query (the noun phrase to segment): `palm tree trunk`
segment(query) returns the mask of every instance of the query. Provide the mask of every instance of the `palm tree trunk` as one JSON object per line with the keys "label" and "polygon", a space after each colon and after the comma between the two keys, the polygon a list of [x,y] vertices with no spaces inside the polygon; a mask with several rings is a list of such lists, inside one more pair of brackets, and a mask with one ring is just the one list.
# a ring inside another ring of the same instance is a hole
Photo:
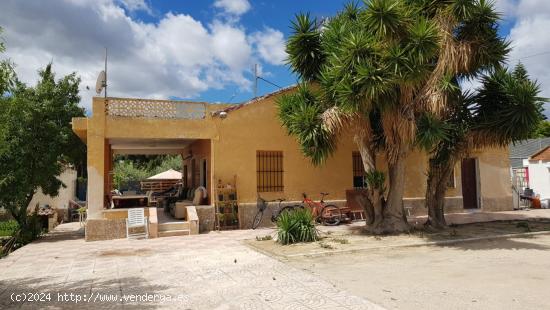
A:
{"label": "palm tree trunk", "polygon": [[426,194],[426,206],[428,209],[428,219],[425,225],[438,230],[446,228],[447,226],[444,214],[445,195],[447,188],[447,183],[450,177],[456,161],[457,160],[451,159],[441,163],[436,163],[435,159],[429,159],[429,165]]}
{"label": "palm tree trunk", "polygon": [[410,227],[408,224],[404,211],[403,200],[405,184],[405,167],[406,169],[405,161],[407,153],[405,150],[401,149],[398,154],[395,162],[388,163],[389,181],[389,190],[387,204],[386,208],[384,210],[384,233],[390,233],[409,231]]}
{"label": "palm tree trunk", "polygon": [[[356,196],[356,202],[364,208],[366,217],[366,230],[377,234],[383,232],[382,224],[384,220],[384,216],[383,212],[384,206],[384,197],[383,188],[379,188],[369,183],[367,190],[362,193],[364,194]],[[360,131],[355,137],[355,141],[358,147],[361,156],[364,169],[366,173],[372,172],[376,171],[376,156],[375,152],[370,145],[370,142],[365,131]]]}

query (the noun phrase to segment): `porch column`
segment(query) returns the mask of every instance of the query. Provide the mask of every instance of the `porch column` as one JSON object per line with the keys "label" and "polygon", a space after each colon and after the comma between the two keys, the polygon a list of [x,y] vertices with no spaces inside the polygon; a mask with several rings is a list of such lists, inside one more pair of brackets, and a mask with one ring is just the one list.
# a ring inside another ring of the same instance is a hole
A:
{"label": "porch column", "polygon": [[93,98],[93,115],[88,120],[87,143],[88,147],[87,151],[88,187],[87,191],[88,195],[87,203],[88,207],[88,219],[102,219],[102,211],[104,207],[105,183],[108,176],[105,172],[107,165],[105,162],[106,157],[106,152],[109,151],[106,147],[105,132],[105,103],[104,98]]}

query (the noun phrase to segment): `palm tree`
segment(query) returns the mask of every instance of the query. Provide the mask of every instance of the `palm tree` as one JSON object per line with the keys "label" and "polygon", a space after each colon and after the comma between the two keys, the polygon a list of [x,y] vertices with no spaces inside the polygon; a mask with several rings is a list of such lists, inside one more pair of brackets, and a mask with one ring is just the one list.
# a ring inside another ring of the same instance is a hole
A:
{"label": "palm tree", "polygon": [[488,147],[506,147],[511,143],[529,138],[543,118],[543,105],[548,99],[539,97],[540,89],[538,84],[530,80],[524,67],[520,63],[512,72],[499,68],[491,73],[484,74],[481,78],[481,85],[475,94],[463,93],[457,86],[453,100],[454,109],[445,120],[433,122],[425,121],[419,126],[418,137],[420,142],[430,153],[426,198],[429,215],[427,225],[433,228],[440,229],[446,227],[444,212],[444,196],[446,188],[446,182],[457,162],[466,156],[473,150]]}
{"label": "palm tree", "polygon": [[[350,129],[361,153],[366,172],[369,193],[363,202],[368,215],[367,226],[373,232],[391,232],[408,230],[408,226],[404,215],[402,202],[404,187],[405,159],[416,146],[417,118],[429,111],[437,118],[448,114],[447,93],[442,84],[451,76],[472,76],[499,63],[507,51],[507,44],[498,38],[495,25],[489,22],[495,13],[485,1],[463,0],[369,0],[362,7],[353,1],[334,17],[318,22],[305,14],[298,15],[292,26],[294,31],[286,44],[291,67],[306,85],[296,94],[285,96],[280,100],[280,116],[289,133],[297,137],[306,156],[311,157],[314,163],[320,164],[333,153],[344,128]],[[382,153],[387,161],[388,179],[376,168],[376,153]],[[387,182],[388,188],[387,194],[384,187]]]}

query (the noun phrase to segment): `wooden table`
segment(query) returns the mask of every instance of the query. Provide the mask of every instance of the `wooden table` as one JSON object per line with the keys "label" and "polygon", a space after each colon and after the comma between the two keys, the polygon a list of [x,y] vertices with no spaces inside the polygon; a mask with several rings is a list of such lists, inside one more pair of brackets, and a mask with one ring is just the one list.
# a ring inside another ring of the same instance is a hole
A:
{"label": "wooden table", "polygon": [[121,208],[142,207],[146,207],[148,203],[148,199],[147,195],[124,195],[120,196],[112,196],[112,200],[115,208]]}

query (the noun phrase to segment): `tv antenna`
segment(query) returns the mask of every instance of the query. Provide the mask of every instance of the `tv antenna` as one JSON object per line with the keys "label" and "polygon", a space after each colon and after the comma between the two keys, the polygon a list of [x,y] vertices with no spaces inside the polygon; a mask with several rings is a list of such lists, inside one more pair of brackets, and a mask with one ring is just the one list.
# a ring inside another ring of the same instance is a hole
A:
{"label": "tv antenna", "polygon": [[258,64],[255,64],[254,67],[254,98],[257,98],[258,94],[258,81],[260,80],[280,89],[284,88],[264,78],[258,74]]}
{"label": "tv antenna", "polygon": [[257,96],[258,88],[258,78],[259,80],[258,71],[258,64],[255,64],[254,67],[254,75],[255,79],[254,86],[254,98],[258,97]]}
{"label": "tv antenna", "polygon": [[104,70],[99,73],[96,83],[96,92],[99,96],[104,89],[104,97],[107,98],[107,48],[105,48],[105,49]]}

